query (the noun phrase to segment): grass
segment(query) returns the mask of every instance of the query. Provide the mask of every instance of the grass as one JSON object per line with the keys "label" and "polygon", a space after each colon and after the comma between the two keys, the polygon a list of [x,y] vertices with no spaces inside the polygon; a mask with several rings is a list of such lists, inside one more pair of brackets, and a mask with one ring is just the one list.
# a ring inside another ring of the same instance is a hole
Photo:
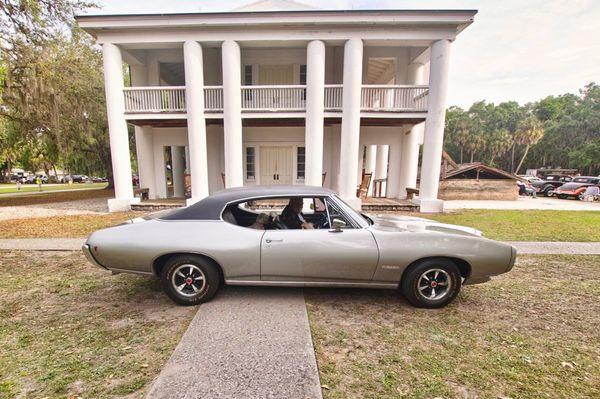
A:
{"label": "grass", "polygon": [[414,216],[425,217],[445,223],[458,224],[473,227],[483,231],[486,237],[498,240],[519,241],[600,241],[600,211],[565,211],[543,210],[465,210],[453,213],[434,215],[413,214]]}
{"label": "grass", "polygon": [[600,321],[596,316],[600,311],[600,280],[597,275],[600,256],[522,256],[512,271],[485,284],[465,287],[455,302],[445,309],[429,310],[411,308],[397,293],[389,291],[337,290],[306,290],[305,294],[325,399],[350,398],[550,398],[583,398],[600,397]]}
{"label": "grass", "polygon": [[27,194],[10,196],[0,197],[0,207],[7,206],[19,206],[41,204],[61,202],[80,200],[98,198],[105,198],[114,197],[114,190],[98,188],[99,189],[82,189],[70,191],[56,191],[34,194]]}
{"label": "grass", "polygon": [[41,217],[36,218],[14,219],[5,220],[1,222],[2,226],[0,230],[0,239],[11,238],[69,238],[86,237],[94,231],[103,228],[109,227],[123,222],[131,218],[142,216],[147,212],[117,212],[119,213],[95,214],[89,214],[65,216]]}
{"label": "grass", "polygon": [[142,397],[170,355],[193,316],[195,308],[175,306],[162,292],[157,279],[128,275],[113,276],[88,264],[80,253],[37,253],[3,252],[0,256],[0,358],[0,398],[87,398]]}
{"label": "grass", "polygon": [[[74,183],[73,185],[65,184],[42,184],[42,192],[51,192],[65,190],[69,190],[90,189],[94,188],[99,189],[107,187],[107,183],[102,183],[82,184]],[[38,184],[23,184],[20,190],[17,190],[16,184],[0,184],[0,194],[6,194],[13,193],[17,194],[22,193],[39,192]]]}

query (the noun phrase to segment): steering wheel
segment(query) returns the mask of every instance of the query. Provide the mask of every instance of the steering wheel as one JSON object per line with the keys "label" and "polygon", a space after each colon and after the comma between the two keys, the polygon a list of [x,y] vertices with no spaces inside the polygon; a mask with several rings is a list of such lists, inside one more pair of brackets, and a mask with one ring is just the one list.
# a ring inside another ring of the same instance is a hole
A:
{"label": "steering wheel", "polygon": [[322,229],[329,228],[329,219],[328,219],[326,214],[322,213],[324,214],[321,214],[318,220],[314,223],[314,227],[317,229]]}

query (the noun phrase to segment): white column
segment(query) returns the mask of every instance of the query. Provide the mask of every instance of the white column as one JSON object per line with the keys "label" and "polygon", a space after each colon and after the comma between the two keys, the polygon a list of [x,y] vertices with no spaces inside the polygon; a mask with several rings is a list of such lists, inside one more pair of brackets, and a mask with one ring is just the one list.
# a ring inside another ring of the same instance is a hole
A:
{"label": "white column", "polygon": [[223,92],[224,120],[224,147],[225,181],[227,188],[243,186],[243,159],[242,136],[241,105],[241,71],[240,48],[237,42],[230,40],[225,40],[222,45]]}
{"label": "white column", "polygon": [[104,43],[102,47],[103,51],[103,64],[105,83],[105,90],[107,109],[107,113],[114,185],[116,198],[108,200],[109,212],[129,210],[131,204],[134,200],[133,194],[128,132],[126,121],[124,115],[124,94],[123,67],[121,51],[117,46],[111,43]]}
{"label": "white column", "polygon": [[346,42],[344,49],[343,82],[343,97],[342,102],[343,110],[342,115],[340,149],[340,165],[339,192],[342,198],[355,208],[360,208],[360,200],[356,195],[357,169],[360,134],[360,115],[362,75],[363,42],[359,39],[351,39]]}
{"label": "white column", "polygon": [[160,199],[168,197],[166,173],[165,147],[161,144],[157,145],[155,142],[154,147],[154,159],[155,181],[155,187],[156,193],[154,197]]}
{"label": "white column", "polygon": [[376,163],[377,145],[366,145],[365,164],[365,173],[371,173],[372,175],[371,182],[368,191],[369,195],[373,194],[372,190],[373,188],[373,180],[375,179]]}
{"label": "white column", "polygon": [[[389,145],[377,145],[376,148],[375,164],[374,171],[373,179],[386,179],[388,176],[388,161]],[[381,186],[381,192],[382,194],[387,192],[387,183],[383,183]]]}
{"label": "white column", "polygon": [[[419,140],[422,135],[424,127],[424,123],[420,123],[413,126],[409,133],[403,134],[399,189],[399,198],[407,198],[406,187],[416,188],[418,168],[419,152]],[[423,85],[423,64],[419,63],[411,63],[408,67],[408,83],[414,85]]]}
{"label": "white column", "polygon": [[173,179],[174,197],[185,197],[184,167],[184,152],[183,147],[179,146],[171,146],[172,175]]}
{"label": "white column", "polygon": [[189,146],[185,146],[185,169],[186,173],[189,173],[190,171],[190,159]]}
{"label": "white column", "polygon": [[191,180],[191,198],[186,201],[188,205],[196,202],[209,195],[208,184],[207,151],[206,136],[206,123],[204,115],[204,93],[203,60],[202,47],[198,42],[192,41],[186,41],[184,44],[184,66],[186,81],[186,95],[187,121],[190,169],[189,171]]}
{"label": "white column", "polygon": [[421,212],[443,212],[443,201],[437,199],[443,146],[443,138],[445,118],[450,50],[450,40],[440,40],[433,43],[431,47],[431,55],[427,119],[425,125],[422,166],[419,192]]}
{"label": "white column", "polygon": [[149,188],[148,197],[151,199],[156,199],[156,194],[154,156],[153,137],[152,127],[148,126],[136,126],[135,129],[136,154],[137,156],[138,174],[141,188]]}
{"label": "white column", "polygon": [[306,158],[306,169],[305,184],[312,186],[322,186],[323,161],[323,141],[324,119],[324,93],[325,71],[325,44],[321,41],[316,40],[309,43],[307,49],[307,86],[305,136]]}

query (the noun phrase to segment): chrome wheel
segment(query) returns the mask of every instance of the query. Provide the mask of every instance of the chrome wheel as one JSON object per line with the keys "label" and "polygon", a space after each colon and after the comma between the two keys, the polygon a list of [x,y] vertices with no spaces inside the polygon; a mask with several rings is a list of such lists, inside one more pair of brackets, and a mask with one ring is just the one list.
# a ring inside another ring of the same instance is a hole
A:
{"label": "chrome wheel", "polygon": [[181,295],[189,297],[194,296],[203,291],[206,284],[206,279],[204,274],[199,267],[193,264],[182,264],[176,268],[171,277],[171,282],[173,286]]}
{"label": "chrome wheel", "polygon": [[432,268],[421,274],[417,282],[418,293],[424,298],[428,300],[439,300],[445,297],[450,290],[452,283],[450,275],[444,270],[437,268]]}

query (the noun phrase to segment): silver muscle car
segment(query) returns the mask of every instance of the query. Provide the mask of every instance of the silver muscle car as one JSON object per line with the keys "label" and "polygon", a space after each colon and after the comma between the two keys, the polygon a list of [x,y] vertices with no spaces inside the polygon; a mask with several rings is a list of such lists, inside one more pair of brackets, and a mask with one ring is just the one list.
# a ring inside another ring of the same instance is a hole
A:
{"label": "silver muscle car", "polygon": [[187,207],[131,220],[123,224],[94,232],[82,248],[90,262],[114,273],[129,272],[159,277],[168,296],[179,304],[192,305],[211,300],[222,284],[239,285],[356,287],[399,289],[414,306],[433,308],[446,305],[455,298],[463,284],[475,284],[487,281],[493,276],[510,271],[516,260],[516,250],[513,246],[483,238],[481,232],[470,228],[439,223],[425,219],[397,216],[371,217],[358,213],[345,203],[332,191],[320,187],[298,186],[257,186],[224,190]]}

